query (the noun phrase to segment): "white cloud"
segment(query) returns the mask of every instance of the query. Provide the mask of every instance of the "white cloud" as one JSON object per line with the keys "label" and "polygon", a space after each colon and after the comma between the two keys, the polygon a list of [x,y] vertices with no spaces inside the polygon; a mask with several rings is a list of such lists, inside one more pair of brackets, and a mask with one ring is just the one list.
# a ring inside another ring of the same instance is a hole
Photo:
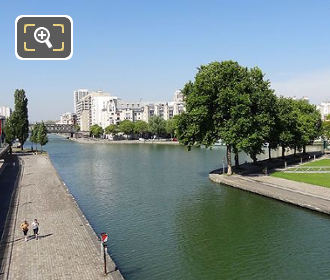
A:
{"label": "white cloud", "polygon": [[305,96],[309,97],[311,103],[318,104],[326,100],[330,100],[330,70],[324,70],[326,71],[321,71],[310,73],[301,74],[286,80],[272,82],[272,88],[275,89],[275,93],[279,96],[280,95],[292,97],[295,96],[298,98]]}

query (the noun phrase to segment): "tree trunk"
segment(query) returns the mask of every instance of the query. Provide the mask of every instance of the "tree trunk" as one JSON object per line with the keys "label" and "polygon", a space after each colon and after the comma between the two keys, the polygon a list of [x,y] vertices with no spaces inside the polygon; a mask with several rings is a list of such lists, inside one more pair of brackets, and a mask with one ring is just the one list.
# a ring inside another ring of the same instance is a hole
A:
{"label": "tree trunk", "polygon": [[304,144],[303,149],[303,154],[306,154],[306,146]]}
{"label": "tree trunk", "polygon": [[285,148],[286,147],[282,146],[282,156],[283,160],[285,156]]}
{"label": "tree trunk", "polygon": [[270,160],[271,158],[271,149],[269,145],[268,150],[268,154]]}
{"label": "tree trunk", "polygon": [[239,165],[239,156],[237,151],[235,154],[235,167],[237,168]]}
{"label": "tree trunk", "polygon": [[231,155],[231,145],[227,145],[227,175],[232,175],[232,170]]}
{"label": "tree trunk", "polygon": [[297,149],[295,145],[294,150],[294,155],[296,155],[296,151]]}
{"label": "tree trunk", "polygon": [[256,154],[252,154],[254,155],[251,155],[252,161],[253,159],[253,164],[256,164],[257,163],[257,159]]}

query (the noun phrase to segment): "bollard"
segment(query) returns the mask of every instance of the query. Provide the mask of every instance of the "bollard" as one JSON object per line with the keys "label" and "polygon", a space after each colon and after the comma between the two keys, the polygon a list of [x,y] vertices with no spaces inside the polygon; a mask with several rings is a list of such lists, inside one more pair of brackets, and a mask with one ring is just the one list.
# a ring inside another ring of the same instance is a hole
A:
{"label": "bollard", "polygon": [[287,167],[287,162],[285,160],[285,170]]}
{"label": "bollard", "polygon": [[104,255],[103,253],[104,261],[104,275],[107,275],[107,271],[106,258],[107,245],[104,243],[103,244],[103,251]]}
{"label": "bollard", "polygon": [[302,157],[300,162],[302,165],[303,161],[303,160]]}
{"label": "bollard", "polygon": [[314,160],[316,160],[316,155],[314,153]]}

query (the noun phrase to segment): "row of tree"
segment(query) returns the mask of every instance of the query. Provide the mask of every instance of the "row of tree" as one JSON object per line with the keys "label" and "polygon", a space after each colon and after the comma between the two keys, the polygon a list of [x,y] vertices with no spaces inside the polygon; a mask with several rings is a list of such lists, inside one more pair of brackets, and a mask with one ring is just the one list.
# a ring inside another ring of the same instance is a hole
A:
{"label": "row of tree", "polygon": [[178,118],[173,118],[166,121],[159,116],[152,116],[148,123],[144,121],[140,120],[133,122],[129,120],[125,120],[116,125],[113,124],[108,126],[103,130],[99,125],[93,125],[90,129],[91,135],[95,137],[99,137],[104,134],[108,134],[117,135],[118,133],[122,133],[128,136],[137,135],[140,137],[144,137],[151,134],[158,137],[163,136],[167,136],[174,137],[175,132],[176,128],[176,119]]}
{"label": "row of tree", "polygon": [[228,174],[232,174],[231,158],[233,152],[235,156],[235,165],[239,164],[238,154],[241,150],[250,155],[253,161],[257,162],[257,155],[263,152],[264,143],[269,144],[269,157],[271,149],[282,147],[283,155],[287,147],[297,150],[302,148],[305,152],[305,146],[321,135],[322,125],[320,113],[315,106],[310,104],[306,101],[276,96],[270,86],[270,82],[264,78],[264,74],[258,67],[250,68],[244,67],[233,61],[224,61],[222,62],[214,62],[200,67],[194,81],[190,81],[185,85],[183,92],[186,105],[186,112],[180,115],[177,122],[177,132],[179,141],[190,149],[193,145],[200,145],[211,146],[220,139],[226,143],[227,151]]}
{"label": "row of tree", "polygon": [[15,105],[14,110],[12,114],[6,121],[4,129],[5,136],[5,140],[11,147],[13,142],[17,139],[19,140],[22,151],[24,144],[28,137],[29,133],[28,110],[27,106],[28,100],[25,95],[25,91],[23,89],[19,90],[17,89],[14,94],[15,101]]}
{"label": "row of tree", "polygon": [[[31,131],[30,137],[30,141],[34,144],[36,144],[36,151],[37,149],[37,144],[40,144],[42,151],[42,146],[46,145],[48,143],[47,130],[46,126],[45,126],[44,122],[40,122],[42,123],[36,123],[33,127]],[[33,147],[32,148],[33,150]]]}

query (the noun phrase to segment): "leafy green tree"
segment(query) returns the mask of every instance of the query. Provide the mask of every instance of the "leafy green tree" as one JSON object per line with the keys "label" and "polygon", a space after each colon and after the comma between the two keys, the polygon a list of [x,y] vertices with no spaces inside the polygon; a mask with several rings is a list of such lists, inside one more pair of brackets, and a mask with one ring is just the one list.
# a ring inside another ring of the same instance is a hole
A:
{"label": "leafy green tree", "polygon": [[119,129],[117,125],[113,124],[110,125],[105,128],[105,134],[111,134],[116,135],[119,131]]}
{"label": "leafy green tree", "polygon": [[238,152],[242,150],[249,154],[254,161],[256,161],[256,155],[264,150],[262,148],[270,132],[270,126],[274,124],[274,119],[270,113],[276,97],[270,87],[269,81],[265,80],[262,71],[258,68],[249,69],[241,66],[236,62],[232,61],[224,61],[222,62],[215,62],[200,67],[194,82],[188,82],[182,91],[184,95],[186,103],[186,113],[181,114],[178,121],[178,126],[177,130],[180,142],[187,146],[200,145],[211,146],[220,139],[226,143],[227,147],[227,154],[228,174],[232,174],[231,154],[233,150],[236,155],[236,163],[238,163]]}
{"label": "leafy green tree", "polygon": [[270,127],[269,133],[265,140],[267,140],[264,142],[268,143],[268,156],[270,160],[271,158],[271,150],[273,149],[277,149],[280,143],[280,138],[281,129],[279,117],[279,109],[278,98],[276,98],[273,105],[272,111],[270,111],[271,117],[272,118],[274,122],[273,123]]}
{"label": "leafy green tree", "polygon": [[257,155],[263,152],[263,145],[270,137],[272,129],[275,124],[277,111],[275,106],[277,98],[274,93],[274,92],[270,87],[270,81],[264,79],[264,75],[258,67],[253,68],[248,70],[247,75],[247,79],[245,83],[241,83],[245,90],[239,93],[239,99],[236,105],[237,111],[239,111],[243,108],[242,103],[244,104],[243,112],[239,112],[240,118],[236,121],[240,121],[244,120],[244,127],[240,126],[241,133],[238,129],[237,131],[236,140],[237,138],[241,141],[235,145],[238,149],[242,150],[249,154],[255,164],[257,160]]}
{"label": "leafy green tree", "polygon": [[306,146],[322,135],[322,124],[321,115],[319,111],[317,110],[316,106],[311,104],[307,101],[303,100],[295,101],[296,107],[298,111],[297,130],[297,139],[295,139],[296,143],[295,143],[297,147],[302,148],[304,153],[306,152]]}
{"label": "leafy green tree", "polygon": [[90,132],[92,136],[98,138],[102,135],[104,131],[103,131],[102,127],[96,124],[94,125],[92,125],[90,129]]}
{"label": "leafy green tree", "polygon": [[30,137],[30,141],[34,144],[36,144],[36,149],[37,151],[38,136],[38,132],[40,124],[36,123],[32,129],[31,132]]}
{"label": "leafy green tree", "polygon": [[14,94],[15,100],[15,106],[14,111],[12,115],[12,121],[13,125],[15,128],[15,136],[19,139],[21,146],[21,150],[23,150],[23,146],[28,137],[29,133],[28,111],[27,104],[28,104],[28,100],[25,95],[25,91],[23,90],[24,89],[20,90],[17,89]]}
{"label": "leafy green tree", "polygon": [[80,131],[80,126],[77,124],[75,124],[74,127],[75,131],[78,132]]}
{"label": "leafy green tree", "polygon": [[134,131],[134,126],[133,122],[132,122],[129,120],[125,120],[119,123],[119,128],[120,132],[122,132],[127,135],[128,138],[128,135],[132,135]]}
{"label": "leafy green tree", "polygon": [[324,120],[322,126],[323,130],[323,136],[327,139],[329,140],[330,138],[330,115],[328,115],[325,120],[325,122]]}
{"label": "leafy green tree", "polygon": [[149,130],[150,132],[158,137],[162,135],[166,132],[166,123],[164,119],[163,119],[159,116],[152,116],[149,120],[148,127],[149,125]]}
{"label": "leafy green tree", "polygon": [[143,137],[144,134],[148,132],[148,123],[142,120],[139,120],[134,123],[134,133],[138,134]]}
{"label": "leafy green tree", "polygon": [[48,143],[47,130],[46,126],[45,125],[43,121],[42,123],[38,125],[37,130],[38,128],[37,133],[37,141],[40,145],[41,146],[41,150],[42,152],[42,147]]}
{"label": "leafy green tree", "polygon": [[170,135],[171,138],[175,137],[175,133],[177,128],[177,116],[173,117],[173,118],[166,121],[166,127],[165,125],[166,131],[166,133]]}
{"label": "leafy green tree", "polygon": [[295,147],[297,143],[296,142],[298,130],[297,126],[298,126],[297,122],[299,113],[296,107],[295,102],[292,98],[280,97],[277,102],[277,107],[278,111],[277,116],[278,120],[277,125],[278,123],[278,130],[279,144],[282,149],[282,159],[285,155],[285,149],[288,147]]}
{"label": "leafy green tree", "polygon": [[5,138],[5,142],[9,145],[10,149],[10,155],[12,152],[12,144],[15,139],[16,139],[15,134],[15,128],[13,122],[12,116],[6,120],[6,122],[4,128]]}

